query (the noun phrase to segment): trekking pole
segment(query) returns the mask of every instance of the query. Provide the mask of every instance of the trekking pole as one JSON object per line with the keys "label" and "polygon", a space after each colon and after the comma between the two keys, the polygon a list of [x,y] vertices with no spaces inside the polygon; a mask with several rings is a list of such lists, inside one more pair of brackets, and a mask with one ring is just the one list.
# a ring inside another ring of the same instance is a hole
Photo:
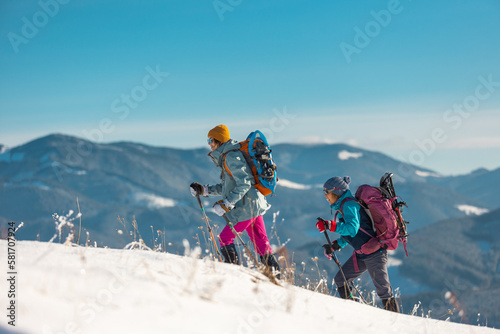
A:
{"label": "trekking pole", "polygon": [[196,197],[200,206],[202,213],[204,217],[202,218],[206,223],[207,229],[211,237],[217,254],[219,258],[220,262],[223,262],[221,255],[216,244],[215,239],[213,234],[211,225],[209,223],[209,219],[207,216],[202,203],[200,199],[200,195],[198,194],[197,193]]}
{"label": "trekking pole", "polygon": [[255,264],[258,269],[259,265],[257,261],[249,249],[246,244],[242,239],[236,230],[235,230],[233,225],[229,220],[225,214],[223,216],[227,224],[231,229],[238,239],[239,241],[244,247],[250,257],[251,257]]}
{"label": "trekking pole", "polygon": [[[368,304],[364,298],[362,296],[360,292],[354,284],[353,282],[348,282],[343,271],[341,264],[332,248],[332,243],[327,233],[326,229],[325,228],[324,233],[326,238],[329,246],[332,250],[332,256],[335,262],[339,268],[339,270],[341,273],[345,282],[344,287],[348,289],[349,291],[350,296],[352,297],[352,293],[350,290],[349,285],[350,283],[352,287],[356,292],[361,300],[366,304]],[[325,222],[324,218],[318,217],[317,219],[322,221]]]}

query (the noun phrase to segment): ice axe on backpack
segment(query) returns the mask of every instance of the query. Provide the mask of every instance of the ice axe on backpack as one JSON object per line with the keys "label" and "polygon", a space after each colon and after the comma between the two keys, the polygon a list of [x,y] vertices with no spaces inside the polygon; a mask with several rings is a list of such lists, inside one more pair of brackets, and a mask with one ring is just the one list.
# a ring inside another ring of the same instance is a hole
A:
{"label": "ice axe on backpack", "polygon": [[[327,241],[330,248],[332,248],[332,258],[337,265],[343,277],[344,281],[344,286],[348,291],[351,298],[353,297],[351,287],[356,291],[357,294],[362,301],[366,304],[368,304],[364,298],[362,296],[360,292],[354,284],[353,282],[348,283],[348,282],[343,271],[341,264],[338,258],[333,250],[333,246],[331,241],[325,228],[324,233]],[[316,218],[326,224],[326,220],[320,217]],[[349,283],[351,286],[350,288]]]}
{"label": "ice axe on backpack", "polygon": [[402,214],[403,207],[408,207],[405,201],[399,201],[394,187],[393,178],[393,173],[387,172],[382,177],[380,181],[380,189],[383,194],[388,198],[396,198],[392,204],[393,209],[396,215],[396,221],[399,229],[399,233],[400,241],[403,243],[406,255],[408,257],[408,253],[406,247],[407,238],[409,235],[407,231],[407,227],[406,225],[410,222],[403,219]]}

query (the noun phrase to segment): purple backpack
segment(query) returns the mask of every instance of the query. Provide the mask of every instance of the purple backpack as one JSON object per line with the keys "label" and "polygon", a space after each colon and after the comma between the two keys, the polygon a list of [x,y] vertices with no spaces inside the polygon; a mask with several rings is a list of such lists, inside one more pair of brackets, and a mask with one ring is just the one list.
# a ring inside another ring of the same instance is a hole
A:
{"label": "purple backpack", "polygon": [[[397,197],[393,196],[382,187],[375,187],[368,185],[361,185],[357,190],[355,194],[356,200],[348,197],[341,205],[341,213],[345,202],[349,200],[358,202],[371,219],[376,236],[365,243],[357,253],[370,254],[382,248],[389,250],[396,250],[400,241],[403,243],[406,255],[408,256],[406,249],[407,236],[406,231],[406,222],[402,219],[398,204]],[[362,232],[371,235],[366,231],[360,228]],[[404,228],[400,227],[404,224]]]}

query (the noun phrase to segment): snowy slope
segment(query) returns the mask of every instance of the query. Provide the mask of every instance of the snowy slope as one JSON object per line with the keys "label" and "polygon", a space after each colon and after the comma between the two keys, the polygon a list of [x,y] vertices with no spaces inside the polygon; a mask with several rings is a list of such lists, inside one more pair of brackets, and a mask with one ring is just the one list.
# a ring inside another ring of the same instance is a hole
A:
{"label": "snowy slope", "polygon": [[[220,334],[249,333],[319,333],[326,332],[349,333],[493,333],[499,331],[487,328],[459,324],[394,313],[302,289],[294,286],[279,287],[270,283],[256,271],[241,267],[199,259],[195,250],[191,256],[183,256],[145,251],[74,247],[64,246],[59,244],[18,241],[16,247],[18,271],[18,308],[16,329],[23,333],[212,333]],[[2,314],[0,332],[15,332]],[[0,240],[0,263],[6,264],[5,251],[7,245],[5,240]],[[7,295],[1,290],[0,309],[6,310]],[[5,269],[0,279],[4,290],[5,274]]]}

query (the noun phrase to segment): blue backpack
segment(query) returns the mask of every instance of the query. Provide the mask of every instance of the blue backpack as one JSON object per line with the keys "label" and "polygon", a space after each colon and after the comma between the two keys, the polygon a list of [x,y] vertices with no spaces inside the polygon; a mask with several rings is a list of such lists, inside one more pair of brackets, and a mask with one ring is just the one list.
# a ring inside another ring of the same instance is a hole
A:
{"label": "blue backpack", "polygon": [[[249,135],[245,141],[240,142],[240,149],[229,150],[228,152],[237,150],[241,151],[247,163],[251,170],[254,177],[254,186],[265,196],[276,193],[275,192],[278,179],[277,174],[277,167],[273,159],[271,149],[264,134],[261,131],[257,130],[249,134]],[[232,176],[225,162],[225,154],[224,156],[223,163],[227,172]]]}

